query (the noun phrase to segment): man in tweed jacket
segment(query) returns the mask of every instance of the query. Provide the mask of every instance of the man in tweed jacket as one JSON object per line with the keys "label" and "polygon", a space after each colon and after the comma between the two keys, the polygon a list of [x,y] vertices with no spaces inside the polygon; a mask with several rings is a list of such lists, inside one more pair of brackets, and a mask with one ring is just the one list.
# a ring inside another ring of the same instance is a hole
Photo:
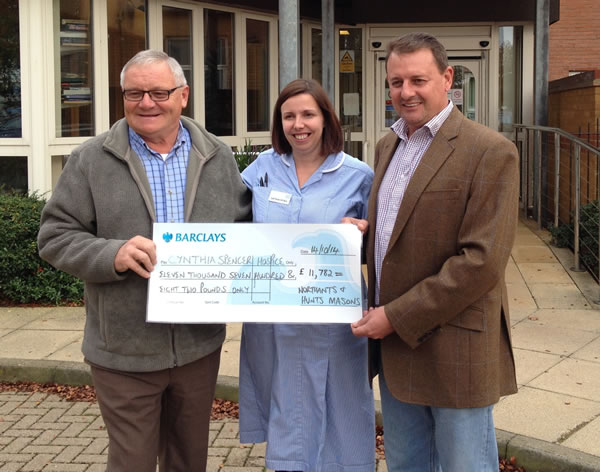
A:
{"label": "man in tweed jacket", "polygon": [[376,147],[375,174],[369,207],[369,230],[367,252],[370,309],[353,327],[354,335],[371,337],[370,363],[372,376],[379,373],[386,442],[386,460],[390,471],[498,471],[498,460],[492,409],[500,396],[517,392],[504,273],[516,232],[518,208],[518,155],[513,144],[499,134],[464,117],[446,97],[454,76],[443,47],[432,35],[413,32],[388,44],[386,68],[392,103],[401,117]]}

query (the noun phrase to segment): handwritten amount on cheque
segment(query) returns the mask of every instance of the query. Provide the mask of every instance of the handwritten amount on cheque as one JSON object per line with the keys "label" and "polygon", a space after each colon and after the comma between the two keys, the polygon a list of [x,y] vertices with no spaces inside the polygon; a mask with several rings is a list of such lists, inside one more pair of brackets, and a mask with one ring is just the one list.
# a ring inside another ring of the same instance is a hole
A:
{"label": "handwritten amount on cheque", "polygon": [[[255,283],[278,281],[294,281],[302,305],[360,305],[360,299],[356,297],[345,298],[346,284],[353,283],[345,265],[329,264],[324,268],[314,260],[306,267],[301,267],[292,261],[287,261],[283,258],[272,255],[263,257],[251,256],[240,256],[236,257],[226,256],[184,256],[186,260],[179,256],[174,256],[165,261],[161,261],[162,268],[173,266],[173,270],[159,270],[158,276],[161,281],[167,282],[176,281],[176,285],[159,285],[159,292],[164,293],[191,294],[242,294],[257,295],[265,292]],[[245,281],[250,282],[230,286],[218,281]],[[226,266],[235,266],[239,270],[227,270]],[[268,293],[271,287],[261,287]]]}

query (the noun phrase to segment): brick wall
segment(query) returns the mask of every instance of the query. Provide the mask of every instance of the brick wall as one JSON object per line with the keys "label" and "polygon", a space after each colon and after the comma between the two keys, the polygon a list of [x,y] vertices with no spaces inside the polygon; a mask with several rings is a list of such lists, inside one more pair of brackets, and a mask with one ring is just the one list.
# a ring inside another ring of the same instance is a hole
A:
{"label": "brick wall", "polygon": [[[548,120],[549,126],[559,128],[576,136],[598,148],[600,141],[600,70],[596,70],[550,82],[549,87]],[[559,216],[560,222],[570,222],[574,209],[574,148],[564,137],[561,141]],[[599,198],[598,190],[600,163],[594,153],[582,149],[580,154],[581,162],[581,199],[582,205]],[[554,137],[551,133],[547,138],[547,191],[545,205],[553,215],[554,179],[558,165],[555,158],[554,147]]]}
{"label": "brick wall", "polygon": [[560,0],[560,20],[550,26],[549,35],[549,81],[568,76],[570,70],[585,70],[598,69],[600,65],[600,0]]}

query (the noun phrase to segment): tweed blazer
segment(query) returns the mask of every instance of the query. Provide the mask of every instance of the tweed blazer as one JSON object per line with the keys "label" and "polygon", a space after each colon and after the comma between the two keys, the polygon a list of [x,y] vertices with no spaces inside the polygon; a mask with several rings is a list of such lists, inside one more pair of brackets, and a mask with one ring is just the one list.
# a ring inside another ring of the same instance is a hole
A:
{"label": "tweed blazer", "polygon": [[[397,399],[410,403],[441,407],[460,408],[481,407],[496,403],[500,396],[516,392],[515,364],[511,346],[509,313],[504,273],[514,240],[518,216],[518,194],[519,184],[518,155],[514,145],[498,133],[467,119],[455,107],[422,158],[405,192],[382,264],[379,301],[396,332],[379,341],[371,341],[370,352],[371,378],[383,367],[388,388]],[[375,174],[369,205],[369,232],[367,246],[367,259],[369,278],[369,305],[374,307],[375,281],[374,243],[377,226],[377,198],[382,180],[400,139],[391,131],[377,143],[375,161]]]}

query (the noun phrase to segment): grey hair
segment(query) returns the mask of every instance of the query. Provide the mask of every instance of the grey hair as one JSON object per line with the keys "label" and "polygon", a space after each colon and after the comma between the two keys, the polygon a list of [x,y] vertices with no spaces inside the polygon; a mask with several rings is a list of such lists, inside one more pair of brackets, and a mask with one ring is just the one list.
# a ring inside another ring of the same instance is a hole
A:
{"label": "grey hair", "polygon": [[443,74],[449,65],[446,51],[444,47],[437,38],[427,33],[421,32],[413,32],[405,35],[392,41],[387,45],[386,67],[391,54],[401,55],[415,52],[421,49],[428,49],[431,51],[438,69]]}
{"label": "grey hair", "polygon": [[187,81],[184,74],[183,70],[177,60],[169,56],[163,51],[148,49],[139,52],[130,59],[124,66],[120,74],[120,85],[122,90],[123,88],[125,72],[132,66],[143,65],[148,65],[166,62],[170,69],[175,80],[176,86],[180,86],[187,85]]}

